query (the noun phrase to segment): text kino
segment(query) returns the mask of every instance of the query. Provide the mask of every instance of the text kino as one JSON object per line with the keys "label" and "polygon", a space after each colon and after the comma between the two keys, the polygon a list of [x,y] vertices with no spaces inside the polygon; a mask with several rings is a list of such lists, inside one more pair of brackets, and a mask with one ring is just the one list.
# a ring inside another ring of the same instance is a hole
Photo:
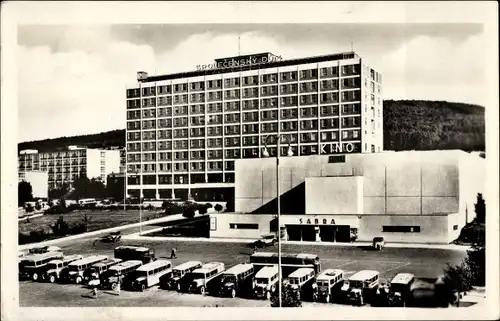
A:
{"label": "text kino", "polygon": [[[320,220],[316,218],[314,219],[307,219],[304,223],[304,219],[302,218],[299,219],[300,224],[312,224],[318,225],[321,224],[324,225],[328,225],[328,220],[326,219],[322,219],[320,224],[320,221]],[[332,225],[336,225],[335,220],[333,219],[331,219],[329,224]]]}
{"label": "text kino", "polygon": [[329,152],[332,153],[343,153],[344,151],[349,153],[354,151],[354,145],[351,143],[346,143],[344,147],[341,143],[330,143],[328,144],[321,144],[321,154],[325,154]]}

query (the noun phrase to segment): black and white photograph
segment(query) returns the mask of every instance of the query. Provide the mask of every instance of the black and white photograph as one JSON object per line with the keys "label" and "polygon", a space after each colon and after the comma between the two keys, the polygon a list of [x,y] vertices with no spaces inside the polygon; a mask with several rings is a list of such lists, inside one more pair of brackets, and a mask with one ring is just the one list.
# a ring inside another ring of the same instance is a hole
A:
{"label": "black and white photograph", "polygon": [[175,319],[340,319],[344,316],[357,319],[498,319],[498,297],[498,5],[494,2],[172,2],[74,2],[20,3],[13,1],[4,6],[2,23],[2,313],[9,320],[90,320],[111,317],[107,309],[114,308],[116,320],[155,319],[168,316]]}

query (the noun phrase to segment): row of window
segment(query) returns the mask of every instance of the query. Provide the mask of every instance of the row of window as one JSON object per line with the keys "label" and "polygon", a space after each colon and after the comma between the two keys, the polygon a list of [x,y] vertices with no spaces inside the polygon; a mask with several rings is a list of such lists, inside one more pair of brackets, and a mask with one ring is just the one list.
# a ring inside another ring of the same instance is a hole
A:
{"label": "row of window", "polygon": [[[202,81],[169,85],[165,85],[154,87],[142,87],[142,96],[149,96],[188,92],[188,88],[191,91],[201,91],[207,89],[215,89],[222,88],[222,79],[213,79],[215,80]],[[259,76],[256,75],[252,76],[239,77],[224,79],[224,87],[234,87],[242,85],[247,85],[270,84],[277,83],[279,74],[275,74],[269,74],[261,75],[259,83]],[[283,72],[279,73],[280,81],[297,81],[300,74],[300,80],[318,79],[318,69],[314,68],[306,70]],[[339,77],[339,69],[336,65],[331,67],[324,67],[319,69],[320,78]],[[342,76],[351,76],[360,74],[360,64],[348,65],[341,67]],[[139,88],[127,89],[127,98],[139,97],[141,93]]]}
{"label": "row of window", "polygon": [[[317,104],[318,100],[322,103],[339,103],[339,92],[329,92],[327,93],[321,93],[318,99],[318,94],[305,94],[297,96],[293,96],[281,97],[281,106],[296,106],[298,101],[300,101],[300,105]],[[155,98],[145,98],[141,107],[140,100],[127,100],[127,109],[144,108],[151,108],[172,105],[163,102],[159,97],[157,105]],[[361,90],[340,91],[341,102],[361,101]],[[260,100],[260,107],[265,108],[278,107],[278,98],[265,98]],[[253,100],[242,100],[244,110],[245,109],[258,108],[259,99],[255,99]],[[222,100],[222,91],[216,91],[209,93],[208,101],[218,101]],[[174,96],[174,105],[188,104],[187,95],[182,96]],[[194,104],[204,103],[204,101],[191,101],[189,104],[196,103]],[[238,94],[238,97],[234,95],[234,99],[240,99]],[[210,112],[211,106],[208,106]],[[255,97],[247,97],[251,99]],[[174,110],[174,117],[176,114]],[[185,114],[187,113],[187,107]]]}
{"label": "row of window", "polygon": [[[148,109],[140,111],[127,111],[127,120],[157,118],[177,116],[186,116],[188,113],[188,106],[178,106],[173,109],[173,114],[171,107],[155,109]],[[357,103],[342,104],[340,108],[338,104],[326,106],[320,106],[321,115],[338,115],[340,109],[342,110],[342,114],[360,113],[361,104]],[[196,118],[191,118],[191,125],[205,125],[205,105],[193,105],[190,110],[193,115],[202,114]],[[226,103],[225,112],[240,112],[241,106],[240,102]],[[281,110],[282,118],[291,118],[288,116],[296,117],[297,113],[297,109],[291,108]],[[222,104],[209,104],[208,109],[208,113],[222,113]],[[335,94],[325,94],[323,103],[329,102],[335,104]],[[316,110],[318,107],[304,107],[300,109],[302,117],[306,117],[309,110]],[[242,112],[243,120],[248,121],[253,121],[248,116],[255,112]],[[226,117],[226,122],[235,121],[232,117],[240,117],[229,113]],[[269,104],[274,106],[275,100],[271,100]],[[213,116],[208,115],[208,119],[210,122]],[[159,121],[167,122],[166,120],[160,119]],[[165,127],[170,127],[170,125],[165,125]],[[170,120],[167,124],[171,124]],[[258,120],[255,117],[254,121]],[[266,111],[262,113],[268,113]]]}

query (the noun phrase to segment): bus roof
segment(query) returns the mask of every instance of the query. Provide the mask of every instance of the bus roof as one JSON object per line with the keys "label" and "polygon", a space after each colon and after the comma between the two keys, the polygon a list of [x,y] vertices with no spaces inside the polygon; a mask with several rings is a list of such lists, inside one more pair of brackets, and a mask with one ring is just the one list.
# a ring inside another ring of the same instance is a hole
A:
{"label": "bus roof", "polygon": [[229,274],[233,274],[236,275],[249,270],[253,268],[253,264],[243,263],[242,264],[238,264],[230,268],[224,272],[225,275]]}
{"label": "bus roof", "polygon": [[111,264],[119,263],[123,261],[122,259],[113,258],[109,258],[105,260],[97,263],[93,264],[93,266],[97,267],[110,265]]}
{"label": "bus roof", "polygon": [[264,278],[269,278],[277,274],[278,272],[278,266],[276,265],[272,266],[266,266],[261,269],[256,273],[255,277]]}
{"label": "bus roof", "polygon": [[91,263],[93,263],[97,261],[101,261],[107,259],[107,256],[101,255],[92,255],[76,261],[71,262],[69,265],[74,266],[86,264]]}
{"label": "bus roof", "polygon": [[414,274],[408,273],[399,273],[392,279],[391,284],[407,284],[412,280],[415,278]]}
{"label": "bus roof", "polygon": [[195,266],[202,266],[202,263],[199,261],[190,261],[183,263],[173,268],[176,270],[185,270],[191,268]]}
{"label": "bus roof", "polygon": [[336,277],[340,275],[343,275],[343,270],[337,269],[327,269],[323,271],[317,276],[317,280],[327,280]]}
{"label": "bus roof", "polygon": [[298,269],[289,275],[289,278],[296,278],[304,276],[312,272],[314,272],[314,269],[310,268],[300,268]]}
{"label": "bus roof", "polygon": [[29,261],[30,260],[36,261],[45,259],[50,258],[62,258],[62,252],[48,252],[44,253],[30,254],[24,257],[23,256],[23,260]]}
{"label": "bus roof", "polygon": [[[318,256],[313,254],[303,253],[282,253],[281,255],[282,259],[284,257],[295,257],[301,259],[318,259]],[[274,252],[258,252],[253,254],[250,256],[259,257],[278,257],[278,253]]]}
{"label": "bus roof", "polygon": [[217,268],[224,265],[220,262],[211,262],[203,265],[202,267],[195,270],[192,272],[201,273],[205,273]]}
{"label": "bus roof", "polygon": [[138,266],[142,265],[142,261],[136,260],[129,260],[117,264],[110,267],[109,270],[120,270],[128,268],[134,266]]}
{"label": "bus roof", "polygon": [[116,250],[127,250],[144,251],[149,251],[149,248],[144,247],[130,246],[119,246],[114,249]]}
{"label": "bus roof", "polygon": [[349,279],[349,280],[356,281],[363,281],[371,278],[377,275],[379,275],[379,272],[374,270],[362,270],[352,275]]}
{"label": "bus roof", "polygon": [[136,270],[139,271],[146,271],[157,268],[163,266],[167,265],[171,265],[171,261],[165,260],[157,260],[143,265]]}

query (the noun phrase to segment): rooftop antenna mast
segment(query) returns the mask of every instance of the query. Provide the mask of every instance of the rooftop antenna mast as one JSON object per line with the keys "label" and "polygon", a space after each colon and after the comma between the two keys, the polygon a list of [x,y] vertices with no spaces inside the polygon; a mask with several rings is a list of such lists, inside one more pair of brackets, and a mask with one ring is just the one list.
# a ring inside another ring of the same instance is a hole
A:
{"label": "rooftop antenna mast", "polygon": [[238,56],[242,55],[241,54],[241,35],[238,35]]}

